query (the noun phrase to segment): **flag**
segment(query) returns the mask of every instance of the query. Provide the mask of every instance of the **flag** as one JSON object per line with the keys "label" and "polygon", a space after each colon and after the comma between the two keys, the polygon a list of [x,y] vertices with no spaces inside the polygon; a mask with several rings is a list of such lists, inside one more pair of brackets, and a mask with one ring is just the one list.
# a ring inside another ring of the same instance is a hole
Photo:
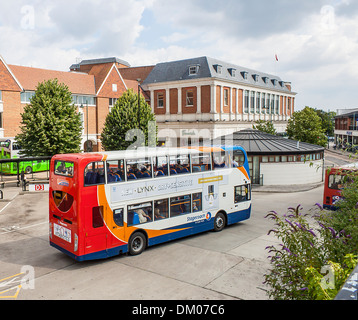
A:
{"label": "flag", "polygon": [[279,61],[277,54],[275,54],[275,57],[276,61]]}

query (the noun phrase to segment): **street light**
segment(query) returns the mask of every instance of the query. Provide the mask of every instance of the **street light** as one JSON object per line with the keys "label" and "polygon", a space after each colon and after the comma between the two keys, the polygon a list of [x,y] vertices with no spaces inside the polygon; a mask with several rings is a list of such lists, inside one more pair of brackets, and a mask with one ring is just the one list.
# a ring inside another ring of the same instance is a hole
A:
{"label": "street light", "polygon": [[138,129],[140,129],[140,83],[141,79],[139,78],[137,79],[138,85]]}
{"label": "street light", "polygon": [[[87,121],[86,125],[87,129],[86,128],[87,133],[86,148],[86,152],[90,152],[93,150],[90,150],[91,148],[89,144],[89,129],[88,112],[88,103],[86,100],[86,123]],[[80,107],[80,108],[84,109],[84,107],[82,103]]]}

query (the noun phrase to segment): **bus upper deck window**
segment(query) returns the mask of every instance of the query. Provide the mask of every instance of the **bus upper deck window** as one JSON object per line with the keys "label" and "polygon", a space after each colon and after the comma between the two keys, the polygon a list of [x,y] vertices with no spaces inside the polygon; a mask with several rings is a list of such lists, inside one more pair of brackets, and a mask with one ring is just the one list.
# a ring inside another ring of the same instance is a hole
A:
{"label": "bus upper deck window", "polygon": [[73,173],[74,163],[72,162],[64,161],[60,160],[56,160],[55,163],[55,174],[69,177],[73,177]]}
{"label": "bus upper deck window", "polygon": [[192,158],[192,171],[193,173],[197,172],[206,171],[210,171],[211,169],[211,160],[210,153],[202,153],[198,155],[192,155],[191,160]]}
{"label": "bus upper deck window", "polygon": [[214,169],[227,168],[229,165],[229,160],[227,152],[223,151],[219,152],[213,152],[213,163]]}
{"label": "bus upper deck window", "polygon": [[97,185],[106,183],[105,182],[104,171],[104,162],[100,161],[101,162],[93,162],[88,164],[85,170],[84,174],[85,186]]}

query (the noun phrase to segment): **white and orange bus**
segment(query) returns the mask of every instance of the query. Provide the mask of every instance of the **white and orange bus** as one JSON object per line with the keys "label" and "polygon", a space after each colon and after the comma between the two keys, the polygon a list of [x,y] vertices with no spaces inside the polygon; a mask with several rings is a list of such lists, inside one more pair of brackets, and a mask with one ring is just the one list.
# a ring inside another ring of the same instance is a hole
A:
{"label": "white and orange bus", "polygon": [[50,228],[50,244],[78,261],[106,258],[127,252],[132,255],[140,254],[146,247],[208,230],[220,231],[227,225],[248,219],[251,213],[251,185],[246,151],[240,147],[195,147],[183,149],[179,148],[143,148],[139,150],[96,153],[64,154],[54,156],[51,161],[50,174],[49,218]]}

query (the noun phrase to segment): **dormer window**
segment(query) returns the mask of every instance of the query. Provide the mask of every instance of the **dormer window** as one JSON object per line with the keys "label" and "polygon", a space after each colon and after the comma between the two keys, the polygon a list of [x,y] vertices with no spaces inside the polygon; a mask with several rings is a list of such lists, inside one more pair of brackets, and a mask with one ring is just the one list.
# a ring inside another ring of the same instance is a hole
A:
{"label": "dormer window", "polygon": [[280,86],[283,87],[284,87],[284,81],[279,81]]}
{"label": "dormer window", "polygon": [[265,76],[266,77],[262,77],[262,78],[265,84],[266,83],[267,85],[269,78]]}
{"label": "dormer window", "polygon": [[200,66],[198,65],[192,65],[190,66],[189,67],[189,75],[197,75],[199,71]]}
{"label": "dormer window", "polygon": [[236,76],[236,69],[234,68],[229,68],[228,70],[231,76],[234,77]]}
{"label": "dormer window", "polygon": [[252,76],[255,82],[258,82],[259,78],[259,75],[257,74],[253,74]]}
{"label": "dormer window", "polygon": [[245,79],[246,81],[248,74],[248,72],[246,71],[242,71],[241,74],[244,80]]}
{"label": "dormer window", "polygon": [[222,72],[222,65],[216,64],[215,63],[214,68],[218,74],[221,74]]}
{"label": "dormer window", "polygon": [[277,79],[273,79],[271,80],[274,86],[276,86],[277,82]]}

